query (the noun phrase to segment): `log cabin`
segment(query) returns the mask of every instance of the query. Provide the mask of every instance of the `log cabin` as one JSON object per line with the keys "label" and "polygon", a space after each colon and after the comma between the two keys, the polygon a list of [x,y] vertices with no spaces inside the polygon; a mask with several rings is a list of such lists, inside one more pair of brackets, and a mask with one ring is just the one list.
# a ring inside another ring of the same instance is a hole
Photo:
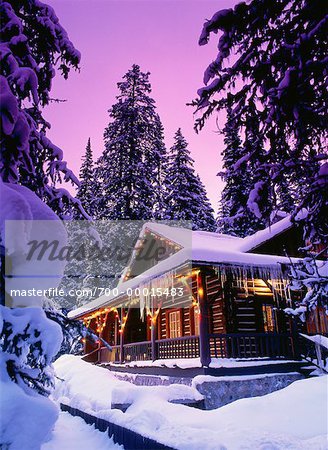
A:
{"label": "log cabin", "polygon": [[[209,232],[188,230],[157,223],[146,223],[143,227],[129,263],[124,271],[116,288],[84,306],[70,312],[69,317],[81,320],[101,338],[97,344],[85,341],[85,354],[90,355],[89,361],[104,363],[130,363],[134,361],[150,361],[166,359],[200,358],[201,365],[207,368],[213,358],[274,358],[299,359],[296,337],[298,331],[327,333],[327,315],[318,309],[310,315],[306,323],[302,324],[284,312],[285,307],[291,307],[304,293],[290,291],[287,280],[290,265],[299,262],[298,249],[302,242],[302,234],[287,217],[269,227],[245,238],[241,238]],[[112,351],[101,344],[104,340],[112,346]]]}

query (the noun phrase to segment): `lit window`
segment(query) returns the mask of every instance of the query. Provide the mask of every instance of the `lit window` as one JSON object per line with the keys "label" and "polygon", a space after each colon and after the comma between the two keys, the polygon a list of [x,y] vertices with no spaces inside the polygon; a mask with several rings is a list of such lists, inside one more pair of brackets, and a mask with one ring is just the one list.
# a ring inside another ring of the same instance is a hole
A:
{"label": "lit window", "polygon": [[181,335],[181,327],[180,312],[178,311],[174,311],[169,313],[169,330],[170,338],[174,338],[182,336]]}
{"label": "lit window", "polygon": [[274,332],[275,330],[275,321],[274,317],[273,306],[269,305],[262,305],[263,318],[264,322],[264,332]]}

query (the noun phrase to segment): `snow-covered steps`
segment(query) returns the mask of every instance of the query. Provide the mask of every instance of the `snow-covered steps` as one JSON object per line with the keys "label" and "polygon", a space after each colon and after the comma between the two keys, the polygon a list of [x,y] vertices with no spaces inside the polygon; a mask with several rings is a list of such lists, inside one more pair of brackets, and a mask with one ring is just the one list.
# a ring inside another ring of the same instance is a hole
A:
{"label": "snow-covered steps", "polygon": [[[190,385],[193,378],[199,375],[208,375],[220,377],[225,376],[260,375],[260,374],[285,373],[297,372],[302,375],[306,375],[303,369],[309,364],[305,361],[261,358],[255,359],[213,359],[209,367],[201,367],[198,357],[190,359],[165,360],[147,361],[142,361],[132,362],[128,364],[110,364],[112,363],[101,364],[101,367],[105,368],[113,372],[115,376],[120,377],[120,373],[124,374],[125,380],[129,374],[129,381],[141,385],[167,384],[178,383]],[[159,382],[154,384],[154,376]]]}
{"label": "snow-covered steps", "polygon": [[[118,372],[110,372],[121,381],[135,384],[139,386],[147,387],[156,386],[170,387],[186,384],[190,386],[203,397],[201,399],[189,395],[193,392],[181,390],[181,395],[167,401],[171,403],[179,404],[189,406],[200,409],[214,409],[230,403],[239,399],[265,395],[281,389],[298,380],[304,377],[298,372],[260,374],[250,375],[220,376],[202,375],[198,375],[194,377],[181,377],[181,378],[150,375],[132,375],[128,373]],[[125,412],[130,405],[112,404],[112,408],[117,408]]]}
{"label": "snow-covered steps", "polygon": [[299,372],[307,378],[311,377],[316,376],[320,373],[319,367],[315,365],[311,365],[310,363],[308,364],[304,364],[299,368]]}
{"label": "snow-covered steps", "polygon": [[[184,397],[189,393],[201,395],[195,388],[181,385],[165,386],[139,386],[116,378],[110,371],[85,362],[75,356],[62,356],[54,364],[57,375],[54,398],[57,402],[66,404],[99,419],[97,424],[106,426],[102,419],[128,429],[140,434],[169,447],[179,450],[217,450],[221,448],[238,450],[245,449],[287,449],[291,450],[326,449],[327,443],[327,397],[328,377],[324,376],[299,380],[292,383],[288,386],[266,395],[260,395],[253,398],[243,398],[216,409],[208,411],[173,403],[174,399],[181,398],[182,391]],[[111,404],[119,402],[132,404],[125,412],[111,408]],[[199,387],[210,388],[205,383],[214,381],[210,379],[198,377],[193,383]],[[226,382],[215,377],[214,382]],[[229,377],[229,384],[233,386],[232,377]],[[266,382],[265,377],[261,381],[262,386]]]}

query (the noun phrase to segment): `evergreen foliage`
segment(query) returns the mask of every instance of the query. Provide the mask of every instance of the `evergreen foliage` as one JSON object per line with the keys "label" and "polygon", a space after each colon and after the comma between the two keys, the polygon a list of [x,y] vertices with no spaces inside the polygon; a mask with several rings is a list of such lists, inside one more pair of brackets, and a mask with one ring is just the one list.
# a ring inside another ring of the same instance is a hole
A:
{"label": "evergreen foliage", "polygon": [[109,111],[111,120],[104,132],[105,150],[97,162],[96,173],[96,178],[99,188],[96,217],[114,220],[119,219],[141,220],[154,218],[160,209],[161,193],[162,161],[165,155],[165,149],[163,141],[163,129],[158,115],[156,111],[155,101],[150,97],[151,87],[149,80],[149,73],[143,73],[138,65],[134,65],[123,77],[123,81],[118,83],[119,94],[116,102]]}
{"label": "evergreen foliage", "polygon": [[[242,131],[248,116],[259,123],[258,136],[268,150],[261,157],[257,155],[257,171],[247,203],[248,207],[258,219],[268,220],[271,209],[276,210],[281,207],[291,211],[292,219],[303,224],[307,248],[320,244],[323,249],[327,247],[328,227],[327,223],[328,209],[328,170],[326,141],[327,137],[327,62],[326,51],[328,44],[328,3],[321,1],[252,0],[248,3],[242,2],[232,8],[219,11],[204,24],[199,43],[203,45],[208,43],[211,33],[220,33],[217,56],[204,73],[204,87],[198,90],[199,97],[193,103],[201,114],[194,127],[199,131],[213,112],[231,108],[236,122],[236,129]],[[300,280],[302,285],[315,282],[305,264],[303,270],[308,273],[307,282]],[[306,296],[306,303],[310,309],[317,301],[314,294],[315,303]],[[320,287],[311,290],[315,293],[320,291]],[[322,283],[317,275],[318,286]],[[235,171],[238,175],[238,163]],[[272,204],[267,204],[272,197]],[[320,271],[324,271],[324,264]]]}
{"label": "evergreen foliage", "polygon": [[174,139],[174,144],[170,150],[166,175],[164,184],[166,191],[165,201],[166,205],[165,219],[172,220],[186,220],[192,222],[193,229],[197,229],[211,231],[215,231],[216,227],[213,211],[206,194],[205,188],[197,174],[196,176],[193,164],[194,162],[190,155],[187,142],[183,136],[180,127],[176,133]]}
{"label": "evergreen foliage", "polygon": [[[256,181],[250,194],[248,205],[257,217],[269,216],[266,206],[266,197],[272,183],[274,190],[284,179],[299,187],[293,210],[293,217],[303,208],[318,175],[320,162],[327,158],[325,140],[327,127],[326,52],[328,41],[327,25],[328,6],[326,2],[310,2],[306,0],[287,2],[283,0],[253,0],[249,4],[241,3],[230,9],[218,11],[210,20],[205,22],[199,41],[200,45],[205,45],[208,41],[211,33],[220,32],[219,51],[216,59],[207,68],[204,75],[205,86],[198,91],[199,97],[194,103],[202,114],[196,122],[196,130],[201,129],[210,115],[215,111],[231,107],[237,122],[236,126],[241,130],[248,114],[255,103],[257,106],[256,115],[259,125],[259,136],[269,148],[260,162],[262,173],[260,181]],[[313,204],[309,206],[306,221],[307,235],[312,241],[327,239],[328,231],[314,225],[320,213],[320,222],[326,224],[327,204],[320,210]],[[236,55],[232,64],[228,57],[232,55]],[[327,186],[322,184],[322,195]]]}
{"label": "evergreen foliage", "polygon": [[80,184],[78,188],[76,197],[80,200],[82,205],[84,209],[91,217],[93,216],[94,198],[94,188],[95,190],[94,176],[93,157],[90,138],[89,137],[87,144],[85,153],[82,158],[82,162],[80,170],[79,175]]}
{"label": "evergreen foliage", "polygon": [[68,38],[66,31],[62,28],[54,11],[51,7],[37,0],[7,0],[0,3],[1,21],[1,50],[0,59],[1,63],[0,80],[1,104],[1,137],[0,174],[2,181],[10,183],[20,183],[33,191],[63,218],[72,217],[72,208],[78,208],[83,216],[87,217],[78,200],[73,198],[67,190],[57,185],[63,181],[78,185],[78,181],[63,159],[63,152],[47,138],[46,131],[50,126],[43,117],[42,110],[51,100],[50,91],[56,66],[66,79],[71,69],[78,69],[80,54]]}
{"label": "evergreen foliage", "polygon": [[219,173],[225,183],[221,196],[218,219],[218,230],[222,233],[242,237],[252,234],[262,228],[264,228],[264,224],[248,209],[247,204],[253,181],[257,174],[251,164],[255,160],[255,154],[261,153],[263,150],[258,141],[258,137],[254,128],[253,120],[249,119],[246,124],[246,131],[245,144],[243,145],[240,137],[238,128],[231,107],[227,112],[227,119],[226,124],[223,130],[225,147],[222,153],[223,167],[223,172]]}
{"label": "evergreen foliage", "polygon": [[[62,150],[50,141],[45,133],[50,126],[43,117],[43,108],[51,102],[50,91],[57,68],[66,79],[71,69],[78,69],[80,54],[74,47],[60,23],[52,7],[37,0],[9,0],[0,2],[1,23],[0,82],[1,145],[0,160],[0,169],[1,205],[0,212],[2,253],[6,251],[3,233],[5,220],[15,218],[22,220],[59,219],[45,204],[46,202],[60,218],[72,218],[74,208],[78,209],[82,217],[88,218],[78,199],[74,199],[67,190],[58,186],[63,182],[69,182],[78,186],[79,182],[64,160]],[[62,336],[59,326],[47,318],[41,307],[9,308],[1,305],[0,314],[1,379],[6,382],[15,382],[27,393],[33,396],[39,394],[48,396],[54,384],[54,380],[51,362],[59,348]],[[28,234],[27,228],[18,238],[22,249]],[[4,280],[3,258],[1,258],[1,279]],[[24,255],[17,252],[16,261],[23,260]],[[30,303],[39,305],[37,298],[29,298]]]}

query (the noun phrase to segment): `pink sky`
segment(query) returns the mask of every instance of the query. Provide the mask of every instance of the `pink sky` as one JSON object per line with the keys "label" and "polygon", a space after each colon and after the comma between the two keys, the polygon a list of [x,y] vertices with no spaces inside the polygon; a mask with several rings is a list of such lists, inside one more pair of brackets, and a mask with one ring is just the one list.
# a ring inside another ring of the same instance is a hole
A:
{"label": "pink sky", "polygon": [[82,54],[80,73],[72,73],[67,81],[60,79],[59,74],[54,80],[52,97],[66,99],[66,103],[55,103],[46,108],[45,117],[53,125],[48,136],[64,150],[65,157],[72,169],[78,174],[82,155],[90,135],[94,156],[98,157],[103,149],[103,132],[109,120],[107,111],[114,102],[117,91],[116,84],[133,63],[139,64],[142,70],[151,72],[152,95],[156,102],[165,130],[165,138],[168,148],[172,145],[174,132],[180,127],[188,142],[192,155],[195,160],[195,167],[206,186],[209,197],[216,212],[222,184],[216,174],[221,167],[220,154],[223,144],[222,136],[217,134],[216,120],[211,120],[198,136],[193,129],[193,108],[185,105],[195,97],[197,89],[202,86],[202,76],[207,65],[215,58],[217,49],[217,38],[212,38],[208,46],[198,47],[198,40],[204,20],[209,18],[219,9],[232,6],[236,0],[144,0],[46,0],[52,5],[74,44]]}

